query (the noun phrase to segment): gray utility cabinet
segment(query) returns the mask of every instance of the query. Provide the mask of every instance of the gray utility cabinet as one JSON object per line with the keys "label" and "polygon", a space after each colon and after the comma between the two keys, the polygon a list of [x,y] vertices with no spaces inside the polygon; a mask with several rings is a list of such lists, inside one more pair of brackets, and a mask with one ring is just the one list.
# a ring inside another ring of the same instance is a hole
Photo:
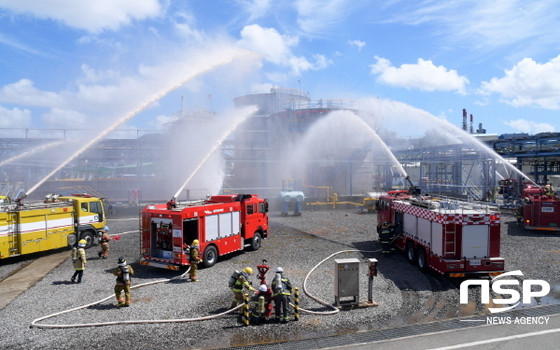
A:
{"label": "gray utility cabinet", "polygon": [[359,260],[354,258],[348,259],[335,259],[335,306],[359,304]]}

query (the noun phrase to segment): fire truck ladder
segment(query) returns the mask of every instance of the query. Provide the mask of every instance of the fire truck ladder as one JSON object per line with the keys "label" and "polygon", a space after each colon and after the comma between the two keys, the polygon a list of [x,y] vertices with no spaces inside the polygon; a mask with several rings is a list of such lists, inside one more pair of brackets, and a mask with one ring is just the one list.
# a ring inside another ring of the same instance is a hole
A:
{"label": "fire truck ladder", "polygon": [[20,214],[15,214],[14,216],[10,216],[7,222],[8,226],[8,232],[12,231],[8,235],[9,252],[9,256],[19,255],[19,239],[21,238],[19,232],[19,226],[17,223],[17,216],[15,216]]}
{"label": "fire truck ladder", "polygon": [[[457,226],[458,225],[452,224],[453,225],[445,224],[444,223],[445,231],[445,238],[444,253],[444,257],[446,257],[450,255],[455,255],[456,248]],[[451,226],[452,230],[447,229]]]}

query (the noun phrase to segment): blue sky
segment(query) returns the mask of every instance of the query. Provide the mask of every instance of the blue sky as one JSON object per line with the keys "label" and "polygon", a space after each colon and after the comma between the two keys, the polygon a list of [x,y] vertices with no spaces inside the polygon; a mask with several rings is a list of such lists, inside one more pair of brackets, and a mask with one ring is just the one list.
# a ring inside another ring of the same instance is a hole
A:
{"label": "blue sky", "polygon": [[375,111],[390,119],[392,113],[403,113],[420,119],[425,112],[461,127],[463,108],[474,117],[474,130],[481,122],[489,134],[560,131],[560,5],[559,1],[508,0],[480,1],[476,0],[436,1],[299,0],[295,1],[251,0],[141,0],[0,0],[0,128],[99,128],[109,125],[127,115],[133,116],[120,127],[128,129],[158,129],[181,109],[211,108],[221,113],[231,108],[233,97],[278,86],[307,90],[312,99],[348,99],[374,101],[403,110],[390,112],[381,107]]}

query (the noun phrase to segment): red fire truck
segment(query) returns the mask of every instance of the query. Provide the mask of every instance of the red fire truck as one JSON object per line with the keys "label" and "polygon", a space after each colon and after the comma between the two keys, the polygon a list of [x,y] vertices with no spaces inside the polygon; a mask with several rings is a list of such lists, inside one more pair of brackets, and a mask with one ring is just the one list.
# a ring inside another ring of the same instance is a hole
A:
{"label": "red fire truck", "polygon": [[417,264],[422,271],[432,269],[441,274],[453,277],[464,277],[468,275],[480,275],[495,276],[504,272],[504,259],[500,257],[500,213],[493,210],[487,206],[456,200],[440,199],[427,196],[421,196],[419,189],[412,186],[409,190],[389,191],[387,195],[381,196],[378,203],[378,232],[380,232],[382,223],[387,222],[394,227],[395,238],[393,243],[396,247],[405,252],[407,259],[413,264]]}
{"label": "red fire truck", "polygon": [[220,195],[212,196],[203,201],[180,204],[173,199],[166,204],[149,205],[144,208],[141,214],[141,264],[174,270],[179,270],[181,266],[189,265],[188,246],[195,239],[199,240],[203,263],[204,267],[212,267],[217,261],[219,256],[242,250],[248,247],[257,251],[260,247],[263,239],[268,237],[268,201],[253,194],[238,194],[233,195]]}
{"label": "red fire truck", "polygon": [[526,184],[521,192],[522,204],[516,209],[523,219],[523,225],[525,229],[530,230],[560,231],[560,197],[553,192],[547,191],[547,187],[542,187]]}

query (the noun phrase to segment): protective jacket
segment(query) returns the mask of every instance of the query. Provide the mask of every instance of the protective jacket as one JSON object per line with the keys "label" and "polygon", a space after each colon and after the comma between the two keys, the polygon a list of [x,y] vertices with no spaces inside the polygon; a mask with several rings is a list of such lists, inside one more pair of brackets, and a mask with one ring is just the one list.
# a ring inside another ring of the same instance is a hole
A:
{"label": "protective jacket", "polygon": [[86,256],[85,249],[80,247],[81,248],[77,248],[77,251],[73,252],[73,266],[75,270],[84,270],[86,265]]}
{"label": "protective jacket", "polygon": [[236,292],[240,292],[245,288],[252,291],[256,291],[255,290],[250,284],[243,274],[241,274],[237,279],[234,284],[232,291]]}
{"label": "protective jacket", "polygon": [[291,283],[287,277],[281,276],[279,279],[277,278],[274,279],[271,286],[273,293],[273,297],[279,295],[291,295],[292,287]]}

